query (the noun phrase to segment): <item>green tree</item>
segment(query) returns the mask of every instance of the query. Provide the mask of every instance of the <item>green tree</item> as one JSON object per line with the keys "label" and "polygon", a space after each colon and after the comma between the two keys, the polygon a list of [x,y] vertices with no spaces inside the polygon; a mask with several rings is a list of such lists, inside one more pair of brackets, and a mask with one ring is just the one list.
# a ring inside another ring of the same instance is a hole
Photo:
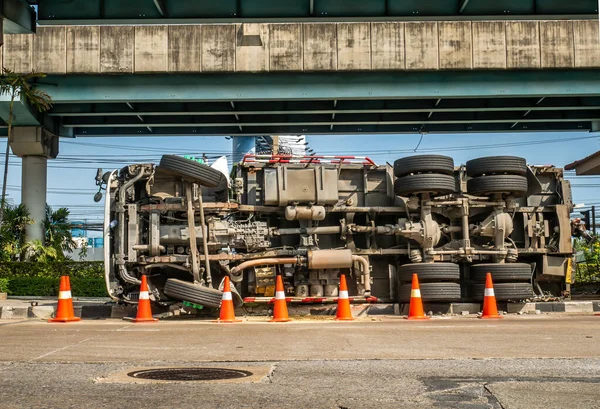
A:
{"label": "green tree", "polygon": [[60,251],[53,247],[44,244],[39,240],[35,240],[25,244],[24,249],[24,253],[26,253],[28,261],[35,262],[46,263],[62,259],[64,257]]}
{"label": "green tree", "polygon": [[[8,137],[10,141],[12,134],[12,126],[14,118],[13,109],[15,100],[19,99],[24,100],[34,107],[40,112],[44,112],[48,110],[52,107],[52,101],[49,95],[45,92],[37,88],[32,82],[37,79],[46,77],[45,73],[40,73],[32,72],[28,74],[15,73],[9,69],[3,68],[2,76],[0,76],[0,95],[5,95],[10,98],[9,109],[9,115],[7,123],[8,127]],[[1,203],[4,203],[6,198],[6,189],[10,152],[10,144],[7,142],[5,157]],[[5,206],[0,206],[0,224],[3,224]]]}
{"label": "green tree", "polygon": [[72,238],[71,229],[69,218],[70,211],[66,208],[60,208],[55,211],[48,205],[46,205],[46,219],[44,220],[45,236],[45,241],[47,246],[56,249],[58,258],[63,258],[64,252],[71,252],[75,249],[76,245]]}
{"label": "green tree", "polygon": [[2,207],[4,210],[4,218],[3,222],[0,226],[0,261],[18,261],[21,257],[24,251],[26,244],[26,235],[25,230],[27,226],[33,223],[28,210],[23,204],[16,206],[12,206],[6,203]]}
{"label": "green tree", "polygon": [[576,253],[582,253],[585,262],[581,263],[578,262],[575,279],[576,283],[583,283],[596,282],[600,281],[600,242],[596,239],[590,243],[589,243],[582,239],[574,239],[574,248]]}

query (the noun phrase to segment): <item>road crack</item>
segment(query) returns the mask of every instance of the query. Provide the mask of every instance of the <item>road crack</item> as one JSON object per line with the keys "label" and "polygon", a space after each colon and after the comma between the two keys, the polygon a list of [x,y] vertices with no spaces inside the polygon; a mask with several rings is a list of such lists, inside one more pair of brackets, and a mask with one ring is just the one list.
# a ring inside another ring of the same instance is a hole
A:
{"label": "road crack", "polygon": [[491,404],[494,409],[505,409],[501,402],[497,399],[493,393],[489,388],[487,383],[484,383],[483,386],[484,389],[487,393],[488,402]]}
{"label": "road crack", "polygon": [[277,364],[279,363],[275,363],[271,365],[271,367],[266,376],[262,381],[262,382],[267,383],[274,383],[273,380],[275,372],[277,369]]}

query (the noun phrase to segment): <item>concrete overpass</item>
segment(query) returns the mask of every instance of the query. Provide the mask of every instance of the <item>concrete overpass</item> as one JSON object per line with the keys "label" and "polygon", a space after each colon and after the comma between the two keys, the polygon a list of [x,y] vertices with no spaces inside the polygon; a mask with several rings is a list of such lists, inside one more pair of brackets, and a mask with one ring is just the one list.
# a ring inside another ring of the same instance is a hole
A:
{"label": "concrete overpass", "polygon": [[[54,109],[42,116],[20,103],[14,124],[21,126],[19,141],[30,141],[39,153],[42,144],[47,154],[24,160],[24,191],[35,185],[35,194],[24,194],[24,202],[30,206],[45,202],[45,156],[52,156],[56,135],[70,137],[104,136],[308,134],[555,131],[600,130],[600,34],[598,28],[598,4],[596,0],[497,0],[432,0],[427,2],[407,0],[222,0],[217,2],[161,0],[39,0],[37,35],[6,35],[2,56],[3,66],[19,72],[42,71],[50,75],[38,84],[54,98]],[[7,119],[6,102],[0,102],[0,118]],[[20,156],[32,157],[24,148]]]}
{"label": "concrete overpass", "polygon": [[[41,71],[50,74],[42,86],[51,94],[57,106],[43,119],[53,133],[63,136],[174,134],[236,135],[282,133],[369,133],[567,130],[593,129],[600,118],[600,45],[597,20],[367,22],[333,23],[262,23],[116,26],[110,25],[39,27],[37,35],[7,35],[2,57],[4,67],[18,72]],[[40,117],[24,114],[18,118],[20,125],[40,125]]]}
{"label": "concrete overpass", "polygon": [[6,35],[3,62],[5,67],[18,72],[40,71],[50,74],[93,74],[192,73],[305,72],[471,70],[573,69],[600,68],[600,53],[598,20],[514,21],[435,21],[315,23],[259,23],[119,26],[105,25],[40,27],[36,35]]}

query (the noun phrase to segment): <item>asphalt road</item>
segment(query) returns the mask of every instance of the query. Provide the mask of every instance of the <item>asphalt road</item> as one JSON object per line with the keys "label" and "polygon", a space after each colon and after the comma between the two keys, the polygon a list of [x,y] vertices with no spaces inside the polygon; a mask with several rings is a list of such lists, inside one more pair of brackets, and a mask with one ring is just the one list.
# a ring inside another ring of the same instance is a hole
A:
{"label": "asphalt road", "polygon": [[[543,315],[512,317],[496,321],[484,321],[473,318],[434,319],[427,322],[409,322],[392,317],[344,323],[311,320],[282,324],[251,322],[236,324],[216,324],[194,321],[163,321],[156,324],[132,324],[117,320],[89,321],[63,325],[32,321],[0,321],[0,408],[7,408],[213,408],[437,408],[574,408],[600,408],[600,317],[587,316]],[[249,371],[253,376],[227,381],[197,381],[175,382],[140,380],[126,376],[133,370],[166,367],[228,368]]]}

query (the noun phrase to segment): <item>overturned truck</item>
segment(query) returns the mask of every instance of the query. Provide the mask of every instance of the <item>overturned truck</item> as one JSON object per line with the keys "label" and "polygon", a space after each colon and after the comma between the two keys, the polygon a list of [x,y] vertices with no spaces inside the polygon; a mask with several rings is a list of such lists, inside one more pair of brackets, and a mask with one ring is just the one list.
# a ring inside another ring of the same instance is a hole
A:
{"label": "overturned truck", "polygon": [[105,260],[107,292],[116,300],[137,303],[141,275],[148,275],[151,300],[164,304],[185,301],[209,307],[219,307],[223,278],[230,276],[238,304],[268,302],[274,297],[276,276],[281,274],[290,302],[325,303],[336,300],[340,273],[348,276],[350,295],[354,302],[409,302],[411,276],[418,273],[424,302],[482,301],[486,272],[493,275],[497,299],[516,301],[549,294],[556,296],[568,294],[572,255],[570,213],[572,209],[571,188],[561,169],[550,166],[528,166],[523,158],[504,156],[478,158],[456,167],[451,157],[436,155],[410,156],[380,167],[367,158],[311,156],[307,157],[248,155],[234,169],[230,176],[210,166],[177,156],[164,155],[159,164],[135,164],[97,176],[97,184],[106,191],[105,214]]}

